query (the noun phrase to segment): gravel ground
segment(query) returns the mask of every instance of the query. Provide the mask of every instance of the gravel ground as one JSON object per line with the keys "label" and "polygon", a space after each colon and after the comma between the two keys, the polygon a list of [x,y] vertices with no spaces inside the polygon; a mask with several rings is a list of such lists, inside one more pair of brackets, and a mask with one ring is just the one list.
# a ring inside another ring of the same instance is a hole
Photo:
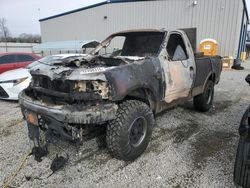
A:
{"label": "gravel ground", "polygon": [[[38,163],[30,156],[26,164],[18,174],[11,187],[40,187],[44,186],[49,187],[205,187],[233,187],[233,168],[238,139],[237,129],[243,113],[250,102],[248,85],[244,81],[245,76],[250,72],[250,62],[242,64],[246,68],[242,71],[235,71],[231,70],[222,72],[220,83],[216,86],[214,105],[212,109],[206,113],[201,113],[195,112],[192,106],[192,101],[175,108],[167,111],[157,116],[153,136],[147,149],[143,155],[135,161],[131,163],[121,161],[111,158],[106,149],[99,150],[94,139],[84,143],[80,150],[82,154],[77,156],[76,148],[66,142],[59,143],[70,155],[70,159],[66,166],[61,170],[50,176],[51,172],[50,167],[51,162],[57,153],[63,154],[63,151],[54,146],[50,148],[51,153],[42,162]],[[1,101],[0,103],[0,186],[16,168],[30,147],[25,124],[22,119],[18,103]]]}

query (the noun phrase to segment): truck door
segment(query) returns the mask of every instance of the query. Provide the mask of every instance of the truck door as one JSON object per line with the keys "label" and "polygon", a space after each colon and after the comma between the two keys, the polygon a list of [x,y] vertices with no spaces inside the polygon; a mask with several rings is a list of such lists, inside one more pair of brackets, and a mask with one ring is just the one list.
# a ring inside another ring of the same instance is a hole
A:
{"label": "truck door", "polygon": [[166,85],[165,96],[165,102],[169,103],[175,100],[188,97],[191,91],[192,86],[194,78],[194,70],[195,66],[194,57],[190,44],[183,39],[184,34],[177,32],[173,32],[175,33],[170,33],[168,38],[166,47],[167,57],[164,62],[165,81]]}

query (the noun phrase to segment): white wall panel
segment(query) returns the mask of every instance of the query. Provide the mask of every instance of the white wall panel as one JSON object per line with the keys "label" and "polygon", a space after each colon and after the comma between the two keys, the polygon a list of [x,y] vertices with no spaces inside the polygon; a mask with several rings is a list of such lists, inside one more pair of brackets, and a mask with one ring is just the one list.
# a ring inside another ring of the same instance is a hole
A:
{"label": "white wall panel", "polygon": [[[205,38],[213,38],[219,42],[219,54],[223,56],[226,55],[231,55],[235,56],[238,46],[240,31],[243,8],[242,0],[198,0],[198,4],[194,6],[193,4],[194,0],[161,0],[157,1],[147,1],[123,3],[112,3],[93,8],[46,20],[41,22],[42,42],[51,41],[72,40],[89,39],[94,39],[101,40],[111,33],[122,30],[144,28],[162,28],[173,29],[180,28],[197,27],[197,43]],[[103,18],[107,15],[107,19]]]}

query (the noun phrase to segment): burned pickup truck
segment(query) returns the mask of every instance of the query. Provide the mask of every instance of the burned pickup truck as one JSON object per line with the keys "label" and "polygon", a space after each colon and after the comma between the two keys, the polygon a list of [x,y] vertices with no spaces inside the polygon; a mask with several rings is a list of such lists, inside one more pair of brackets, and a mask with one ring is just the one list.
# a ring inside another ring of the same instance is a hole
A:
{"label": "burned pickup truck", "polygon": [[[195,109],[204,112],[208,111],[212,106],[214,94],[214,85],[219,82],[222,66],[220,56],[206,57],[200,54],[195,55],[186,33],[182,30],[171,31],[151,29],[152,30],[134,30],[121,32],[113,34],[106,39],[89,54],[76,55],[63,58],[59,55],[45,58],[34,63],[31,69],[32,81],[29,87],[20,94],[19,101],[23,115],[27,122],[29,133],[29,138],[34,141],[35,147],[47,147],[41,144],[39,134],[48,132],[74,142],[82,144],[85,139],[95,137],[100,138],[102,144],[106,144],[111,154],[116,158],[129,161],[135,159],[143,153],[149,142],[154,124],[154,115],[164,110],[187,100],[193,99]],[[115,51],[108,49],[109,47],[116,47]]]}

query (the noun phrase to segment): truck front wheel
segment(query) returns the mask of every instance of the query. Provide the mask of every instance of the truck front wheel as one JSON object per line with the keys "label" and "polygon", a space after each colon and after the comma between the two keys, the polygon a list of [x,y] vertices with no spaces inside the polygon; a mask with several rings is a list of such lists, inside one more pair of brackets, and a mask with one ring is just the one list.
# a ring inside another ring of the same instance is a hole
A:
{"label": "truck front wheel", "polygon": [[209,79],[206,85],[203,93],[199,95],[194,97],[193,104],[194,102],[194,108],[199,111],[204,112],[206,112],[212,107],[214,95],[214,83],[210,80]]}
{"label": "truck front wheel", "polygon": [[154,123],[154,116],[152,111],[148,105],[140,101],[134,100],[129,100],[120,104],[117,113],[116,118],[108,123],[106,136],[107,144],[108,148],[110,152],[115,158],[120,159],[126,161],[132,161],[138,157],[144,152],[147,147],[152,134],[152,130]]}

